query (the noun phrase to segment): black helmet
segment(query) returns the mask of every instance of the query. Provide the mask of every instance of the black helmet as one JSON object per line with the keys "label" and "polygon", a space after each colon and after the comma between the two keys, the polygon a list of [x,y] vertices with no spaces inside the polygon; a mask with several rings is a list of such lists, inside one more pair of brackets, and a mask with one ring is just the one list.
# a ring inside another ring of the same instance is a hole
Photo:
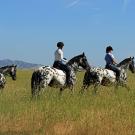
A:
{"label": "black helmet", "polygon": [[64,45],[64,43],[62,42],[58,42],[57,45],[57,47],[63,47]]}
{"label": "black helmet", "polygon": [[109,47],[106,47],[106,53],[111,52],[109,51],[113,51],[113,48],[111,46],[107,46]]}

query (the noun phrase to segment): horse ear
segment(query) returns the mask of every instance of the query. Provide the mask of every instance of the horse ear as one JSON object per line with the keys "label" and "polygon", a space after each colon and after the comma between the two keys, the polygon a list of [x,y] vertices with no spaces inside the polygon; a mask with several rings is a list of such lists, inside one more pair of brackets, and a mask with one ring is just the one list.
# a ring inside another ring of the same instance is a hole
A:
{"label": "horse ear", "polygon": [[135,57],[131,58],[134,59],[134,58]]}
{"label": "horse ear", "polygon": [[82,55],[85,56],[85,55],[84,51]]}
{"label": "horse ear", "polygon": [[15,67],[17,67],[17,65],[15,64],[12,65]]}

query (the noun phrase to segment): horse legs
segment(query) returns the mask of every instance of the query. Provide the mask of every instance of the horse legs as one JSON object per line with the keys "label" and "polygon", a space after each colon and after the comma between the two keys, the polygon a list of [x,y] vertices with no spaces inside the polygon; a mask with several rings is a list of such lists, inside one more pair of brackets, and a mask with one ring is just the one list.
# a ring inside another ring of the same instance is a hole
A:
{"label": "horse legs", "polygon": [[123,82],[119,83],[116,83],[115,86],[115,90],[117,90],[119,86],[120,86],[127,89],[129,92],[130,88],[126,83],[121,83]]}
{"label": "horse legs", "polygon": [[122,87],[126,88],[129,92],[130,91],[130,87],[125,83],[123,83],[122,86]]}
{"label": "horse legs", "polygon": [[118,90],[119,84],[116,82],[114,85],[114,91],[116,92]]}
{"label": "horse legs", "polygon": [[89,74],[89,71],[87,74],[86,72],[83,80],[83,86],[81,88],[80,93],[84,93],[89,87],[91,84],[92,83],[90,83],[92,78],[91,77]]}
{"label": "horse legs", "polygon": [[93,94],[96,95],[98,88],[101,84],[103,79],[103,77],[98,75],[97,74],[96,82],[94,84],[94,90]]}
{"label": "horse legs", "polygon": [[[63,92],[66,87],[64,87],[60,88],[59,96],[60,94],[61,96]],[[73,85],[68,88],[71,90],[71,91],[73,95],[74,91]]]}
{"label": "horse legs", "polygon": [[74,88],[72,83],[69,87],[70,91],[71,89],[72,95],[74,92]]}
{"label": "horse legs", "polygon": [[99,84],[99,83],[95,83],[97,84],[94,84],[94,89],[93,93],[95,96],[98,90]]}
{"label": "horse legs", "polygon": [[81,87],[80,93],[82,94],[88,89],[90,85],[86,84],[82,84],[84,85]]}
{"label": "horse legs", "polygon": [[59,96],[61,96],[64,90],[64,88],[60,88]]}

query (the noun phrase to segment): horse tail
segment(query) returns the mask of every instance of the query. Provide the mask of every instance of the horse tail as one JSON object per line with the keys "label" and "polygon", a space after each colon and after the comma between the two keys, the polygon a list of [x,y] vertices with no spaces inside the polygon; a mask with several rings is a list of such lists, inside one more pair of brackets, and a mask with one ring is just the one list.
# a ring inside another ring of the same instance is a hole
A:
{"label": "horse tail", "polygon": [[33,96],[35,89],[35,72],[33,72],[31,79],[31,92],[32,96]]}
{"label": "horse tail", "polygon": [[32,96],[35,96],[36,95],[38,91],[36,90],[39,88],[40,82],[39,76],[40,78],[39,73],[38,71],[34,71],[31,78],[31,92]]}

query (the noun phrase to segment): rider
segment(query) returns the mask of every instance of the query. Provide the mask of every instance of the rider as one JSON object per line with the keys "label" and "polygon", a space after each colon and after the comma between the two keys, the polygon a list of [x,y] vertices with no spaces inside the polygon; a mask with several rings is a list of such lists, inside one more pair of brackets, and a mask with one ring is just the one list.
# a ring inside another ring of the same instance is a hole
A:
{"label": "rider", "polygon": [[71,84],[70,79],[70,75],[71,71],[69,67],[65,64],[63,63],[68,61],[64,58],[63,57],[63,50],[62,50],[64,46],[64,43],[62,42],[58,42],[57,45],[58,48],[55,52],[55,60],[53,66],[54,68],[58,68],[66,72],[66,83],[69,87]]}
{"label": "rider", "polygon": [[116,77],[117,83],[120,79],[120,70],[117,66],[117,63],[113,54],[112,55],[113,48],[111,46],[107,46],[109,47],[106,47],[106,54],[105,58],[106,64],[106,68],[111,70],[115,72],[116,73]]}

